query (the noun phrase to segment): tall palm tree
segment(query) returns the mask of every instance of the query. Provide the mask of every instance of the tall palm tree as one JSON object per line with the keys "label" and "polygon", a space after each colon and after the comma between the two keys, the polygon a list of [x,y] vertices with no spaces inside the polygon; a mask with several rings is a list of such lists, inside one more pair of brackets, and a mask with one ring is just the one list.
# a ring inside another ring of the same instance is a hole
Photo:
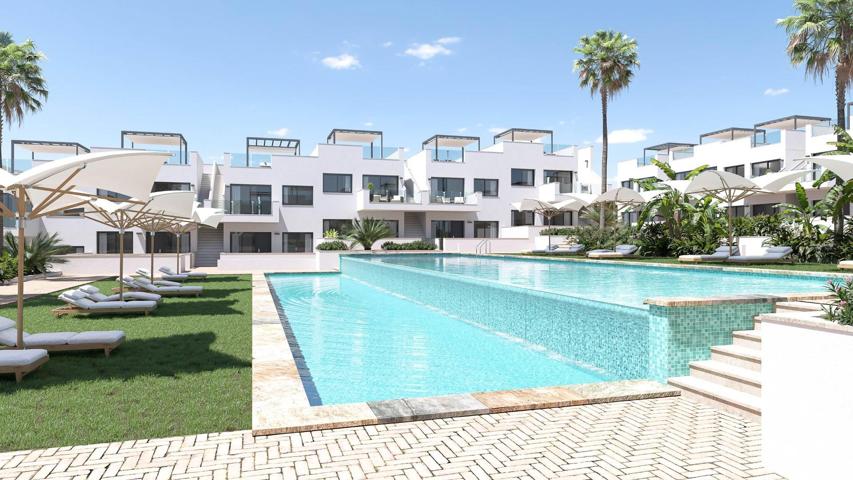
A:
{"label": "tall palm tree", "polygon": [[[14,43],[11,34],[7,32],[0,32],[0,160],[2,160],[2,150],[4,127],[4,123],[16,122],[20,125],[25,114],[35,112],[42,108],[42,102],[47,99],[48,92],[39,62],[45,57],[38,51],[31,40],[18,44]],[[0,218],[0,238],[3,238],[3,224]],[[0,192],[0,202],[4,194]]]}
{"label": "tall palm tree", "polygon": [[845,106],[846,91],[853,83],[853,0],[794,0],[794,7],[799,14],[778,20],[778,24],[784,27],[788,35],[788,44],[787,49],[791,62],[795,65],[805,64],[807,74],[821,81],[825,75],[834,74],[837,118],[838,126],[846,129]]}
{"label": "tall palm tree", "polygon": [[[593,36],[582,36],[574,52],[582,56],[574,61],[574,71],[578,73],[581,88],[588,88],[592,96],[598,94],[601,98],[602,120],[602,133],[601,192],[605,192],[607,188],[608,128],[607,116],[608,101],[621,91],[627,88],[634,75],[634,69],[639,68],[637,45],[636,41],[624,34],[613,31],[597,31]],[[605,227],[605,211],[601,208],[599,222],[601,228]]]}

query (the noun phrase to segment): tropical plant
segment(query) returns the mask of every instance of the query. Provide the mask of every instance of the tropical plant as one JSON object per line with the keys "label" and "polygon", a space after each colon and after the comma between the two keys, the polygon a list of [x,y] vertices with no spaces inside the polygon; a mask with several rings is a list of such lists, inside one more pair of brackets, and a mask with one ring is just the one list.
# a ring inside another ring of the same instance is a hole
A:
{"label": "tropical plant", "polygon": [[[24,260],[24,266],[25,274],[31,274],[46,273],[53,264],[59,264],[68,262],[63,258],[57,256],[70,253],[70,247],[62,244],[57,232],[50,235],[44,232],[39,232],[32,240],[25,241]],[[6,247],[11,257],[17,258],[18,254],[18,243],[16,237],[10,232],[5,235],[5,241]]]}
{"label": "tropical plant", "polygon": [[800,182],[795,182],[796,199],[794,204],[784,203],[777,205],[783,217],[787,217],[798,224],[803,235],[810,237],[813,235],[815,229],[814,220],[817,218],[826,218],[829,209],[827,208],[826,203],[822,200],[812,204],[809,200],[805,189]]}
{"label": "tropical plant", "polygon": [[[645,204],[638,215],[637,225],[640,229],[646,222],[652,219],[658,219],[664,223],[670,237],[675,238],[680,236],[682,220],[691,201],[689,197],[676,189],[661,183],[656,179],[635,180],[642,190],[666,190],[663,194],[657,196]],[[666,163],[652,158],[652,163],[661,170],[669,180],[676,180],[678,174]],[[690,181],[697,175],[707,169],[708,165],[702,165],[688,172],[685,179]]]}
{"label": "tropical plant", "polygon": [[[821,187],[824,183],[831,182],[836,183],[830,189],[824,199],[824,201],[835,226],[835,230],[836,236],[843,236],[845,215],[844,210],[851,203],[853,203],[853,181],[845,182],[833,172],[827,169],[822,174],[812,185],[816,188]],[[850,133],[836,125],[835,131],[838,138],[836,142],[828,142],[836,147],[836,151],[826,153],[826,155],[853,154],[853,138]]]}
{"label": "tropical plant", "polygon": [[427,241],[418,240],[410,242],[402,243],[397,243],[390,241],[383,243],[381,247],[384,250],[434,250],[437,248],[435,244]]}
{"label": "tropical plant", "polygon": [[369,217],[362,219],[353,219],[351,228],[347,234],[347,238],[362,246],[366,250],[371,250],[374,243],[383,238],[391,236],[392,232],[388,225],[384,220]]}
{"label": "tropical plant", "polygon": [[343,241],[339,240],[329,240],[321,243],[317,245],[316,249],[323,251],[336,251],[349,250],[349,246]]}
{"label": "tropical plant", "polygon": [[834,77],[836,108],[838,124],[842,129],[846,127],[845,110],[846,91],[853,83],[853,3],[849,0],[794,0],[794,7],[799,14],[778,20],[778,24],[784,27],[788,35],[787,52],[793,65],[805,64],[806,74],[818,80],[831,73]]}
{"label": "tropical plant", "polygon": [[619,222],[618,210],[613,203],[608,202],[606,203],[596,203],[582,208],[579,212],[579,218],[583,221],[591,225],[597,225],[600,229],[602,224],[600,222],[602,218],[604,219],[603,228],[607,229],[615,227]]}
{"label": "tropical plant", "polygon": [[[574,52],[582,56],[575,60],[573,68],[578,74],[581,88],[589,89],[591,96],[599,95],[601,100],[602,122],[601,191],[607,191],[608,171],[608,103],[617,94],[628,87],[634,75],[634,70],[640,67],[638,57],[637,42],[623,33],[601,30],[590,36],[582,36]],[[604,229],[606,224],[605,211],[599,210],[599,227]]]}
{"label": "tropical plant", "polygon": [[323,233],[323,237],[327,239],[335,239],[339,238],[339,232],[335,229],[328,229]]}
{"label": "tropical plant", "polygon": [[737,217],[733,218],[733,228],[734,236],[738,237],[749,236],[771,236],[777,233],[782,227],[782,218],[778,213],[771,215],[762,215]]}
{"label": "tropical plant", "polygon": [[17,276],[17,259],[9,254],[10,253],[4,250],[0,256],[0,282],[4,283]]}
{"label": "tropical plant", "polygon": [[584,245],[587,250],[598,249],[610,249],[617,245],[622,244],[635,243],[635,238],[634,231],[630,226],[617,224],[616,226],[612,227],[601,228],[597,225],[591,226],[567,227],[560,229],[562,235],[566,235],[571,242]]}
{"label": "tropical plant", "polygon": [[828,305],[823,305],[823,309],[830,321],[846,325],[853,325],[853,278],[848,278],[845,280],[828,280],[827,288],[835,297]]}

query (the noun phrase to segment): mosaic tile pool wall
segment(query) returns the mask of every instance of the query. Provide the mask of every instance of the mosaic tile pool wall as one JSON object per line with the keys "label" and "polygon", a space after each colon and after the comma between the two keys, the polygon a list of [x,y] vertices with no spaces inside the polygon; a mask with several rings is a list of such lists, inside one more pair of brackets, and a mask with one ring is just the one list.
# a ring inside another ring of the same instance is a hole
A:
{"label": "mosaic tile pool wall", "polygon": [[673,376],[686,375],[689,361],[707,359],[710,355],[709,346],[731,343],[731,331],[751,328],[753,315],[771,310],[773,305],[761,299],[751,303],[709,305],[698,307],[664,307],[652,305],[649,309],[610,304],[512,286],[492,281],[453,276],[411,267],[367,261],[352,257],[341,256],[341,273],[469,322],[540,345],[551,351],[583,364],[594,366],[615,379],[649,378],[662,381]]}

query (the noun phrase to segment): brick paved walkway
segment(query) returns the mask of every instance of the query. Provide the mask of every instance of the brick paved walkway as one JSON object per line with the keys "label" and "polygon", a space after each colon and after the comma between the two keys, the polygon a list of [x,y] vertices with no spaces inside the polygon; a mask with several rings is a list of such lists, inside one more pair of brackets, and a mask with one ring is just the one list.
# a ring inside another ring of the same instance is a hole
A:
{"label": "brick paved walkway", "polygon": [[499,478],[640,479],[651,478],[674,479],[780,479],[760,466],[760,426],[736,417],[678,397],[395,424],[253,438],[247,431],[16,452],[0,453],[0,478],[316,478],[394,478],[409,479],[429,477],[474,479]]}

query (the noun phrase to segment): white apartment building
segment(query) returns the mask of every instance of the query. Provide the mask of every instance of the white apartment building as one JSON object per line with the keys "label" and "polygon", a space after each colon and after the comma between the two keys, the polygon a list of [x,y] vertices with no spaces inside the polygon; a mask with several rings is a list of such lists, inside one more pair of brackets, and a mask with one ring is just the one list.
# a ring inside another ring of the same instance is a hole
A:
{"label": "white apartment building", "polygon": [[[206,206],[223,208],[227,214],[218,229],[202,228],[181,240],[182,249],[195,252],[195,263],[201,266],[216,266],[221,253],[311,253],[328,229],[340,231],[355,218],[371,217],[386,220],[397,241],[439,238],[495,238],[513,227],[542,226],[542,218],[532,212],[513,212],[512,203],[528,198],[559,201],[563,194],[574,192],[599,193],[600,178],[592,169],[593,148],[553,145],[553,131],[513,128],[494,136],[492,145],[480,149],[480,138],[455,135],[434,135],[422,143],[421,150],[407,158],[405,149],[386,147],[382,131],[335,129],[306,156],[298,139],[247,137],[243,153],[225,153],[223,164],[203,164],[199,154],[188,151],[186,139],[179,133],[122,131],[120,147],[172,151],[173,155],[160,172],[153,190],[192,190],[198,192],[198,200]],[[74,246],[79,253],[118,254],[118,232],[70,212],[40,219],[28,231],[57,232],[66,244]],[[74,142],[15,141],[15,151],[24,153],[32,164],[91,150]],[[147,234],[136,229],[125,234],[125,253],[148,253]],[[175,252],[174,235],[156,234],[154,252]],[[551,220],[552,225],[570,225],[578,223],[577,212],[570,212]]]}
{"label": "white apartment building", "polygon": [[[814,156],[836,149],[828,143],[836,140],[830,118],[800,115],[792,115],[781,118],[760,122],[751,127],[732,127],[701,134],[697,143],[683,142],[670,142],[646,147],[641,157],[619,162],[617,166],[617,185],[638,189],[637,181],[650,178],[667,179],[663,172],[650,162],[652,158],[665,162],[677,173],[677,179],[683,179],[693,169],[706,165],[711,169],[726,170],[749,178],[784,170],[818,168],[803,159],[809,156]],[[793,192],[783,194],[758,194],[737,203],[733,211],[735,216],[766,214],[772,213],[776,204],[793,201]],[[831,185],[818,189],[812,188],[811,181],[820,173],[816,173],[803,182],[812,201],[821,199]]]}

